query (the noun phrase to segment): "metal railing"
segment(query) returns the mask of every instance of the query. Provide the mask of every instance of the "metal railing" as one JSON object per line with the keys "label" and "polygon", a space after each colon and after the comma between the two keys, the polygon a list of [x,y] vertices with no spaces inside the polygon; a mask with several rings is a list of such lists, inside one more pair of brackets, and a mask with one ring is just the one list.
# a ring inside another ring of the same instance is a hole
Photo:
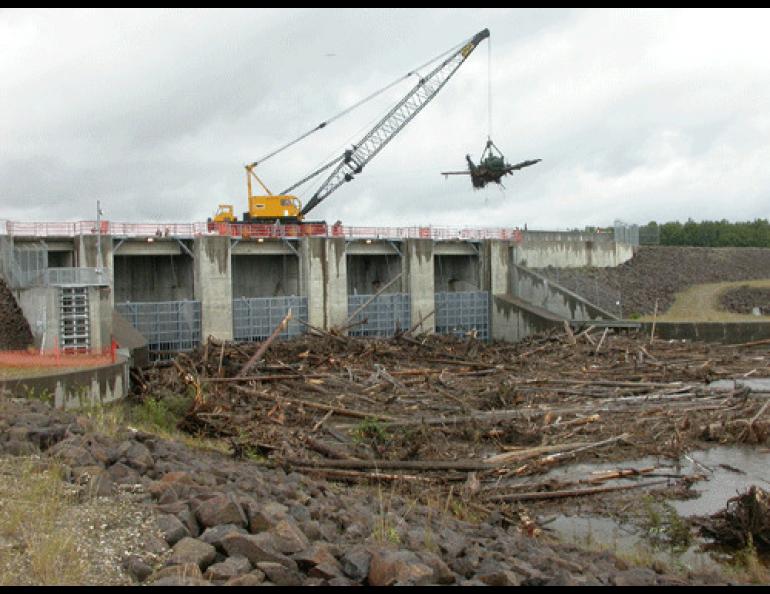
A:
{"label": "metal railing", "polygon": [[640,230],[639,225],[625,223],[622,221],[616,220],[614,224],[614,238],[617,243],[624,243],[633,246],[639,246],[640,242]]}
{"label": "metal railing", "polygon": [[591,232],[574,230],[557,231],[549,230],[524,230],[517,227],[508,227],[418,226],[397,227],[329,225],[325,223],[289,224],[241,224],[209,222],[174,223],[135,223],[100,221],[97,228],[97,221],[59,222],[20,222],[0,220],[0,235],[23,237],[69,237],[98,234],[124,238],[168,237],[179,238],[190,238],[209,235],[248,239],[256,238],[342,237],[348,239],[418,239],[474,241],[493,239],[520,242],[529,240],[550,241],[580,241],[613,240],[638,245],[639,227],[618,221],[613,229],[599,229]]}
{"label": "metal railing", "polygon": [[108,286],[110,282],[108,270],[103,268],[48,268],[45,273],[46,284],[50,286],[65,286],[69,285],[84,286]]}
{"label": "metal railing", "polygon": [[490,308],[489,291],[474,291],[472,292],[439,292],[435,294],[435,325],[436,333],[454,335],[460,337],[467,336],[470,332],[475,332],[478,339],[489,340],[490,335],[489,314]]}
{"label": "metal railing", "polygon": [[0,272],[12,288],[22,288],[44,286],[46,282],[45,272],[48,266],[48,252],[42,241],[26,245],[15,246],[12,241],[5,241],[0,248]]}
{"label": "metal railing", "polygon": [[164,237],[187,238],[209,235],[217,235],[248,239],[255,238],[343,237],[349,239],[422,239],[476,241],[487,239],[496,239],[520,242],[524,240],[526,233],[517,228],[480,228],[439,226],[381,227],[330,225],[323,223],[314,223],[299,225],[207,223],[128,223],[101,221],[98,228],[96,221],[62,222],[28,222],[4,221],[0,228],[0,235],[23,237],[73,237],[83,235],[106,235],[129,238],[140,237]]}

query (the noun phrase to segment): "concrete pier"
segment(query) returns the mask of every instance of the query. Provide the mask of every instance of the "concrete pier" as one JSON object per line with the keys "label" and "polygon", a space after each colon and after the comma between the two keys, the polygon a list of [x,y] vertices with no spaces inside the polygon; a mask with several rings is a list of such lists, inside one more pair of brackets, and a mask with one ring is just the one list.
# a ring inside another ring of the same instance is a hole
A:
{"label": "concrete pier", "polygon": [[307,298],[308,308],[308,322],[314,326],[326,329],[343,325],[348,316],[347,295],[347,264],[345,256],[345,242],[343,238],[323,238],[310,237],[302,239],[301,245],[302,295]]}
{"label": "concrete pier", "polygon": [[201,312],[201,337],[203,341],[209,336],[222,340],[233,340],[232,305],[232,289],[230,237],[197,237],[194,242],[194,298],[200,302]]}
{"label": "concrete pier", "polygon": [[435,284],[434,243],[429,240],[412,239],[405,242],[405,268],[407,280],[407,285],[410,298],[411,318],[411,327],[420,324],[417,332],[435,332],[435,315],[421,322],[421,319],[429,315],[435,309]]}

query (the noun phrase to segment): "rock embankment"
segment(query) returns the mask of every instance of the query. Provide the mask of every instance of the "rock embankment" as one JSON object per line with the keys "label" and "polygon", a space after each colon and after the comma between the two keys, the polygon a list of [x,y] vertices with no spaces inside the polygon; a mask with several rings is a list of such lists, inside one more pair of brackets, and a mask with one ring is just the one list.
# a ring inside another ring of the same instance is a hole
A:
{"label": "rock embankment", "polygon": [[0,277],[0,350],[22,350],[33,343],[33,339],[29,325],[13,294],[6,284],[4,280]]}
{"label": "rock embankment", "polygon": [[603,298],[614,300],[619,294],[624,316],[653,314],[657,300],[659,313],[664,312],[673,304],[675,294],[691,286],[700,284],[761,279],[770,279],[770,248],[717,248],[661,246],[642,246],[630,260],[615,268],[544,268],[537,271],[613,312],[616,307],[614,302],[602,302]]}
{"label": "rock embankment", "polygon": [[738,288],[728,291],[721,296],[719,301],[720,307],[726,311],[743,314],[752,314],[760,316],[770,315],[770,288],[762,287],[754,287],[745,285]]}
{"label": "rock embankment", "polygon": [[69,480],[83,484],[97,494],[110,497],[120,485],[132,485],[146,493],[147,505],[153,507],[162,539],[148,540],[148,547],[161,557],[132,555],[123,560],[127,571],[139,582],[160,585],[448,585],[659,585],[708,583],[710,578],[691,576],[685,579],[648,568],[631,567],[610,553],[592,553],[526,536],[515,527],[504,527],[500,517],[493,516],[480,524],[465,523],[437,510],[373,490],[349,489],[288,470],[268,468],[250,461],[236,461],[221,453],[199,450],[146,433],[128,429],[113,436],[95,433],[89,419],[54,410],[40,402],[0,402],[0,451],[5,455],[41,453],[65,466]]}

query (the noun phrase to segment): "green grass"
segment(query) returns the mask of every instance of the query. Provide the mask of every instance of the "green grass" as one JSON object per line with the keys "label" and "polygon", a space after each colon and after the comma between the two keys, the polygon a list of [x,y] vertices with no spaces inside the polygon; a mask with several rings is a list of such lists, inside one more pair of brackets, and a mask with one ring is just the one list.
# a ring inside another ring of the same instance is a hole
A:
{"label": "green grass", "polygon": [[758,555],[750,534],[749,535],[749,541],[744,549],[738,551],[734,557],[733,563],[729,570],[739,579],[754,584],[763,584],[765,585],[770,583],[770,569],[763,564]]}
{"label": "green grass", "polygon": [[375,418],[366,418],[353,428],[350,432],[354,442],[360,444],[367,444],[373,446],[377,446],[385,444],[391,437],[389,433],[379,420]]}
{"label": "green grass", "polygon": [[0,512],[0,536],[15,546],[3,548],[0,554],[0,585],[32,584],[37,585],[77,585],[84,582],[87,570],[87,566],[81,557],[76,539],[71,530],[60,525],[60,520],[76,502],[74,494],[64,481],[62,469],[57,465],[42,464],[38,461],[25,461],[15,460],[12,464],[18,464],[14,471],[6,474],[0,492],[2,496],[2,508]]}
{"label": "green grass", "polygon": [[225,453],[230,453],[230,445],[222,440],[208,438],[201,436],[193,436],[176,428],[186,412],[192,399],[189,395],[166,394],[163,398],[147,397],[139,403],[121,402],[105,405],[99,404],[83,408],[81,412],[93,421],[95,431],[111,436],[115,436],[125,432],[128,427],[156,435],[160,438],[177,441],[194,448]]}

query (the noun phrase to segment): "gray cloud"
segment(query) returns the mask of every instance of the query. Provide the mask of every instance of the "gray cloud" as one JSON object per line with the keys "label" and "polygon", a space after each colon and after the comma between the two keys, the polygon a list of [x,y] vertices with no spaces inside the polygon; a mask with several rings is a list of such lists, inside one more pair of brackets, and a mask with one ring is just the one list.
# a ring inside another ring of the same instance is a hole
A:
{"label": "gray cloud", "polygon": [[[466,152],[478,157],[487,135],[487,46],[480,47],[441,93],[354,181],[330,197],[311,217],[363,225],[524,225],[543,228],[609,224],[616,218],[637,222],[691,217],[741,219],[769,216],[770,73],[764,61],[770,47],[764,32],[770,22],[768,11],[614,10],[257,10],[117,11],[3,10],[0,18],[0,218],[24,220],[82,219],[92,217],[98,198],[108,218],[118,221],[204,220],[220,202],[234,202],[238,213],[246,206],[243,166],[487,25],[492,33],[493,138],[511,162],[537,157],[544,162],[506,179],[505,187],[474,192],[466,179],[440,177],[440,170],[463,168]],[[279,191],[352,141],[409,88],[407,84],[259,168],[273,191]],[[315,188],[311,184],[300,197],[307,199]]]}

